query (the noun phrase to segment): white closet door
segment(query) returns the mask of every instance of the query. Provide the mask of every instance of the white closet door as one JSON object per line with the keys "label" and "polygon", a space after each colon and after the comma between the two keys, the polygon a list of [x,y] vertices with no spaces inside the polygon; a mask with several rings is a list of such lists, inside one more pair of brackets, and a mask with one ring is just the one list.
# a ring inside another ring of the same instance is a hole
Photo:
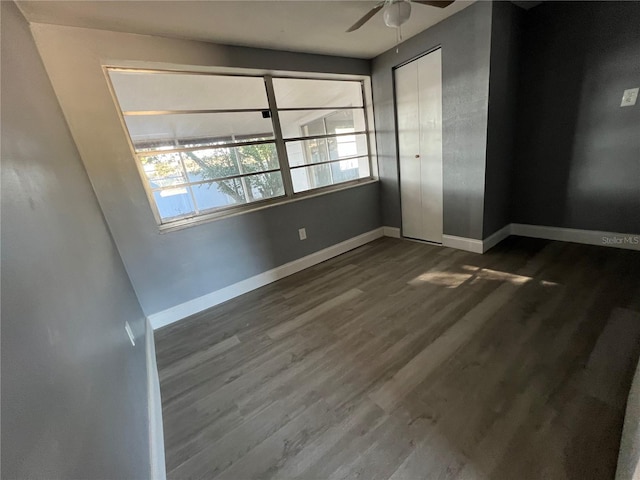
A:
{"label": "white closet door", "polygon": [[402,232],[404,236],[415,238],[421,238],[422,232],[422,193],[420,160],[419,156],[420,148],[420,124],[418,70],[417,60],[395,70],[398,139],[400,164],[402,219]]}
{"label": "white closet door", "polygon": [[442,242],[443,207],[442,202],[442,93],[441,70],[441,50],[435,51],[395,70],[398,138],[399,145],[402,213],[402,232],[404,236],[438,243]]}

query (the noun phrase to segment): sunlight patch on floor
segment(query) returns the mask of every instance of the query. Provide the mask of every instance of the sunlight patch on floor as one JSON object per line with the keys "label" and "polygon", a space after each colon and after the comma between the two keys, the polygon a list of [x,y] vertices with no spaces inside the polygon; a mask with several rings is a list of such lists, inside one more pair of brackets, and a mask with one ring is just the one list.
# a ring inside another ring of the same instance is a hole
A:
{"label": "sunlight patch on floor", "polygon": [[[434,285],[442,286],[446,288],[456,288],[468,281],[472,284],[482,280],[487,280],[507,282],[517,285],[521,285],[532,280],[532,277],[524,276],[511,273],[467,265],[459,267],[466,272],[455,272],[444,270],[430,270],[414,278],[407,283],[412,286],[419,286],[426,283]],[[558,285],[551,282],[545,282],[544,284],[549,286]]]}
{"label": "sunlight patch on floor", "polygon": [[489,280],[494,280],[512,283],[512,284],[517,285],[521,285],[528,282],[532,280],[532,277],[524,276],[511,273],[483,268],[478,272],[476,274],[476,279]]}
{"label": "sunlight patch on floor", "polygon": [[427,272],[420,275],[409,281],[408,284],[412,286],[419,286],[422,284],[427,283],[440,286],[447,288],[455,288],[470,279],[473,275],[472,273],[459,273],[443,271],[436,271],[434,272]]}

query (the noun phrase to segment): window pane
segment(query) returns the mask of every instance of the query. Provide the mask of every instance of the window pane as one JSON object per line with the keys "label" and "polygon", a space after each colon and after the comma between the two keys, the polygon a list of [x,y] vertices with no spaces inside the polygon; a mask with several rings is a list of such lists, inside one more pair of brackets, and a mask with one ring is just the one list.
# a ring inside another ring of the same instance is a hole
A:
{"label": "window pane", "polygon": [[243,172],[244,173],[251,173],[279,169],[279,164],[275,144],[273,143],[267,143],[269,144],[249,145],[235,147]]}
{"label": "window pane", "polygon": [[278,197],[285,195],[281,172],[270,172],[246,177],[247,187],[249,192],[249,201],[254,201]]}
{"label": "window pane", "polygon": [[313,166],[299,168],[291,170],[294,192],[300,192],[333,184],[330,164],[322,164]]}
{"label": "window pane", "polygon": [[162,219],[165,220],[192,214],[194,213],[193,203],[187,187],[185,186],[179,187],[153,192],[158,211]]}
{"label": "window pane", "polygon": [[329,112],[321,110],[281,111],[279,115],[282,130],[284,138],[294,138],[308,136],[340,133],[346,131],[351,132],[366,131],[364,112],[362,109],[349,109]]}
{"label": "window pane", "polygon": [[274,78],[273,82],[278,108],[296,108],[338,107],[363,106],[361,82],[355,81],[301,79]]}
{"label": "window pane", "polygon": [[366,178],[370,176],[369,162],[368,157],[361,157],[352,159],[318,165],[298,167],[291,170],[294,189],[296,193],[312,189],[354,180],[361,178]]}
{"label": "window pane", "polygon": [[236,157],[232,155],[235,151],[231,148],[225,148],[221,149],[211,149],[187,152],[182,152],[190,183],[191,182],[210,180],[232,176],[239,175],[240,171]]}
{"label": "window pane", "polygon": [[326,133],[323,119],[322,118],[315,120],[304,125],[302,127],[300,130],[302,136],[314,136],[325,135]]}
{"label": "window pane", "polygon": [[344,135],[337,137],[331,137],[324,139],[314,139],[286,142],[287,151],[289,163],[291,167],[302,165],[306,165],[344,158],[358,156],[364,156],[368,154],[367,143],[367,139],[365,134],[358,135]]}
{"label": "window pane", "polygon": [[360,109],[356,110],[350,109],[352,110],[341,110],[333,112],[325,117],[326,133],[329,134],[336,134],[354,132],[362,132],[366,131],[364,111]]}
{"label": "window pane", "polygon": [[137,151],[155,149],[183,147],[212,146],[218,144],[265,140],[274,138],[271,118],[263,118],[261,112],[245,112],[239,113],[156,115],[134,115],[124,116],[134,146]]}
{"label": "window pane", "polygon": [[268,109],[268,104],[263,77],[253,77],[210,75],[199,75],[184,73],[159,73],[116,71],[111,70],[109,74],[118,100],[123,111],[193,110],[222,109]]}
{"label": "window pane", "polygon": [[349,160],[345,160],[329,164],[332,171],[333,183],[339,183],[354,180],[360,178],[359,169],[359,163],[358,159],[351,159]]}
{"label": "window pane", "polygon": [[210,180],[244,174],[278,169],[279,167],[275,144],[265,144],[201,150],[182,152],[187,172],[191,182]]}
{"label": "window pane", "polygon": [[194,185],[191,187],[197,204],[200,211],[218,208],[245,203],[245,193],[240,179],[229,179],[216,182]]}
{"label": "window pane", "polygon": [[329,159],[329,155],[327,139],[310,139],[312,140],[307,140],[288,142],[286,144],[288,160],[290,166],[294,166],[310,164],[328,161]]}
{"label": "window pane", "polygon": [[284,190],[282,178],[280,172],[265,173],[195,185],[191,186],[197,204],[200,211],[215,209],[266,199],[284,196]]}
{"label": "window pane", "polygon": [[368,155],[367,140],[365,133],[360,135],[344,135],[327,139],[330,159],[335,160],[348,157]]}
{"label": "window pane", "polygon": [[180,160],[180,155],[176,153],[169,154],[160,154],[149,156],[141,157],[140,161],[151,188],[157,188],[187,183]]}

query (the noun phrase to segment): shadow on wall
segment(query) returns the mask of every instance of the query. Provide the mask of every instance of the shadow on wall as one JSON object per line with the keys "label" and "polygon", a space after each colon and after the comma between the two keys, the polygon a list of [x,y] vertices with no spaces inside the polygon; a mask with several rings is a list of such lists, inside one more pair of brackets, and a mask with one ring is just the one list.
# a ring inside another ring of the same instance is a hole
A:
{"label": "shadow on wall", "polygon": [[[444,226],[444,234],[449,235],[481,240],[482,236],[483,219],[481,214],[484,202],[483,190],[477,182],[469,182],[463,177],[458,175],[456,170],[451,169],[447,177],[449,181],[449,186],[446,192],[444,192],[443,212]],[[448,157],[445,155],[445,165]]]}
{"label": "shadow on wall", "polygon": [[[144,335],[145,319],[104,219],[33,40],[28,24],[12,1],[0,2],[2,22],[2,241],[2,478],[149,478],[149,434]],[[137,341],[133,347],[125,332],[125,322],[129,323]]]}
{"label": "shadow on wall", "polygon": [[[521,50],[516,161],[512,194],[514,212],[511,216],[519,222],[546,225],[544,218],[552,225],[563,225],[566,214],[568,185],[574,151],[574,143],[584,72],[585,53],[579,27],[565,17],[566,35],[554,36],[546,29],[541,29],[539,24],[549,20],[554,13],[539,7],[528,13],[525,19],[525,28]],[[519,221],[524,217],[531,221]],[[549,96],[550,89],[556,93]],[[544,215],[535,215],[541,211]]]}
{"label": "shadow on wall", "polygon": [[592,2],[576,4],[569,2],[549,2],[531,10],[526,17],[520,77],[518,143],[512,195],[514,199],[512,214],[513,222],[573,228],[631,233],[640,232],[640,162],[640,137],[634,133],[640,128],[640,110],[639,106],[620,108],[623,89],[636,86],[640,77],[640,36],[637,26],[640,21],[640,10],[635,2]]}

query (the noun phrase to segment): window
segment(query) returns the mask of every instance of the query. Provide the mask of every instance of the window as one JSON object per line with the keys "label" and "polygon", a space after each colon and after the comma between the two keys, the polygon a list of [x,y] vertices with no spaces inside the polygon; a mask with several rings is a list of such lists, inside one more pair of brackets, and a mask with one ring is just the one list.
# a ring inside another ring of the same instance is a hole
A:
{"label": "window", "polygon": [[156,71],[108,68],[109,77],[133,147],[139,170],[160,224],[246,208],[248,204],[280,200],[311,190],[370,177],[370,162],[362,81],[302,79]]}
{"label": "window", "polygon": [[370,176],[370,168],[366,120],[361,83],[329,80],[274,78],[273,83],[294,191],[300,192]]}

